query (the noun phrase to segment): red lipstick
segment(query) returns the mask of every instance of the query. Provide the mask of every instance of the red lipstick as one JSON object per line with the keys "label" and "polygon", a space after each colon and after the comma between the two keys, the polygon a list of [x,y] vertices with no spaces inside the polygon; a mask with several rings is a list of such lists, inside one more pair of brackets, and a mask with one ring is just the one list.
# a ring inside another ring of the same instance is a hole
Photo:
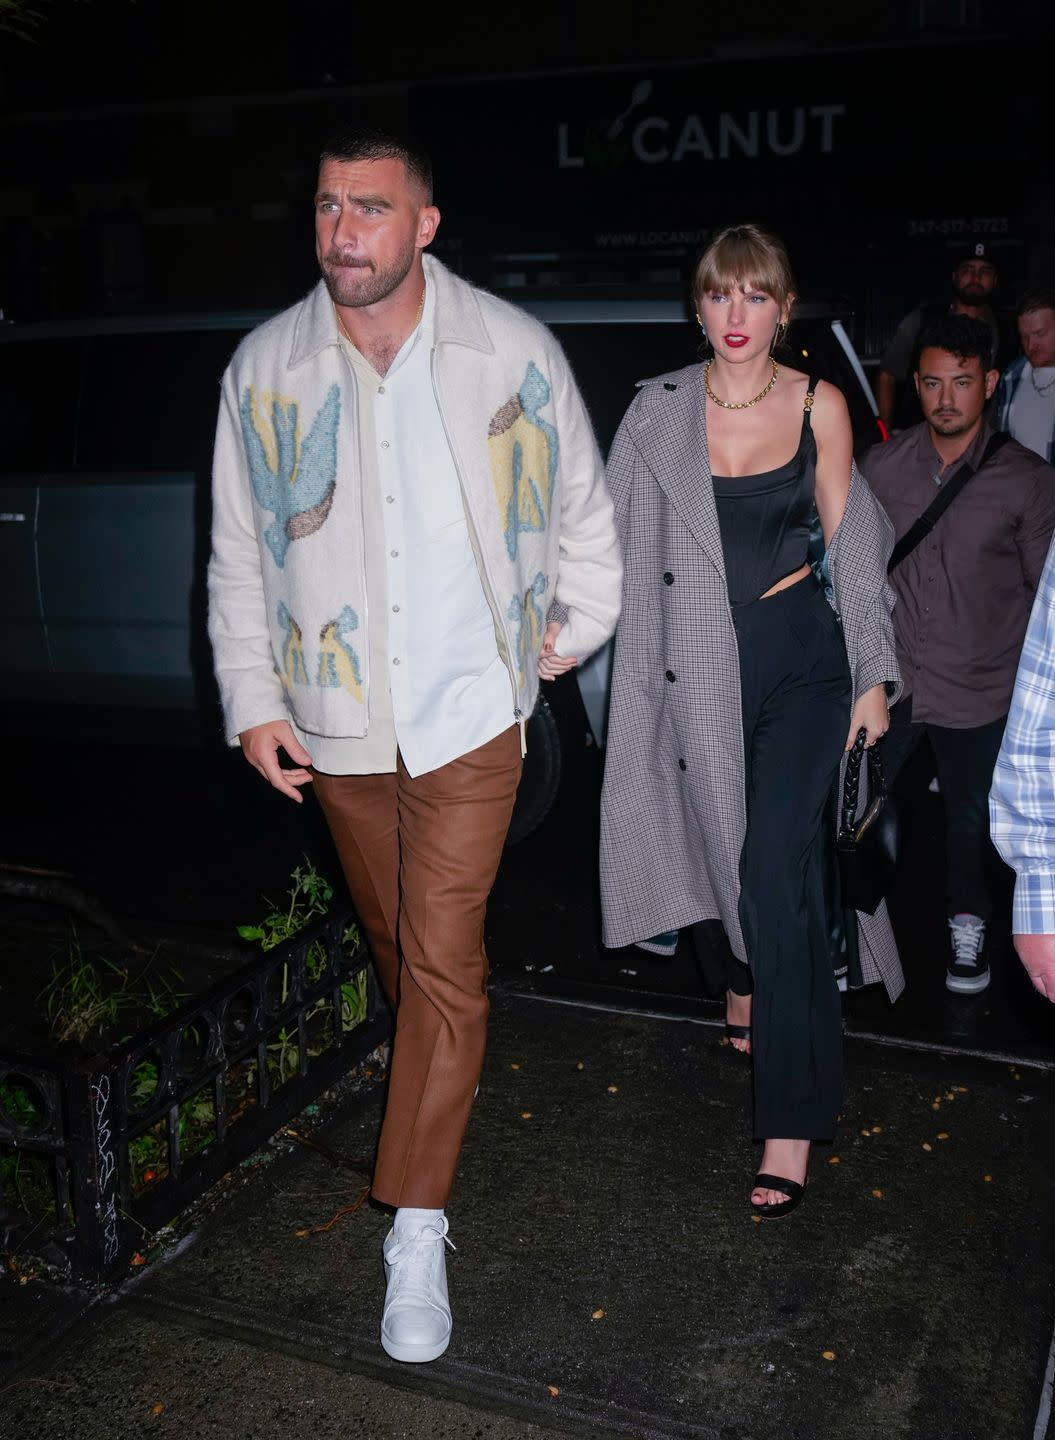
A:
{"label": "red lipstick", "polygon": [[731,348],[740,348],[748,343],[749,337],[740,333],[734,332],[723,336],[723,342]]}

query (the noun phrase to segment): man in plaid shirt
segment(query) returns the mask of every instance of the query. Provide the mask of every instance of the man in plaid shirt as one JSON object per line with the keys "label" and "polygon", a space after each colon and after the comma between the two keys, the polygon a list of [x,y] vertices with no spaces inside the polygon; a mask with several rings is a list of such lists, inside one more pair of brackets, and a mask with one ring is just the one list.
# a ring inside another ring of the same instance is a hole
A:
{"label": "man in plaid shirt", "polygon": [[1008,719],[995,769],[990,798],[991,835],[998,852],[1016,874],[1013,914],[1014,945],[1037,991],[1055,1003],[1055,542],[1045,563],[1025,638]]}

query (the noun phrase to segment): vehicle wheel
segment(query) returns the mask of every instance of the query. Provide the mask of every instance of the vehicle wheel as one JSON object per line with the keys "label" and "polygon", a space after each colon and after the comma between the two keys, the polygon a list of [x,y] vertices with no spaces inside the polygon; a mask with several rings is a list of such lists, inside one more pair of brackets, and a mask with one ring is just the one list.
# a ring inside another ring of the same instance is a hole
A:
{"label": "vehicle wheel", "polygon": [[562,751],[559,727],[548,700],[541,694],[526,727],[527,752],[506,843],[512,846],[532,833],[542,822],[554,804],[560,787],[562,771]]}

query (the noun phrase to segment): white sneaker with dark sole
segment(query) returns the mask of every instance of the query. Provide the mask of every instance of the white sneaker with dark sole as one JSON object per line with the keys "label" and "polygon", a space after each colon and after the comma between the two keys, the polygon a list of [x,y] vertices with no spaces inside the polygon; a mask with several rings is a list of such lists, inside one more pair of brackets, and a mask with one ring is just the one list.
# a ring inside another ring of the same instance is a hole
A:
{"label": "white sneaker with dark sole", "polygon": [[381,1326],[381,1345],[388,1355],[401,1362],[420,1363],[435,1360],[448,1349],[452,1330],[445,1264],[445,1245],[455,1248],[447,1238],[448,1224],[446,1217],[442,1216],[397,1239],[394,1229],[385,1239],[383,1249],[387,1286]]}
{"label": "white sneaker with dark sole", "polygon": [[948,921],[952,954],[947,966],[946,987],[949,991],[962,994],[975,994],[985,990],[990,984],[990,971],[983,954],[986,932],[985,922],[975,915],[961,913],[954,916]]}

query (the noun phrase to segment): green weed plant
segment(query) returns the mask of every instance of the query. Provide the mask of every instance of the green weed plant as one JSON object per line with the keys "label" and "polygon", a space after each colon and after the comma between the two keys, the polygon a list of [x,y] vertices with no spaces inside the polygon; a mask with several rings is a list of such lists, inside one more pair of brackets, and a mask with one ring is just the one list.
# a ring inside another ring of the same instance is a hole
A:
{"label": "green weed plant", "polygon": [[[160,975],[141,975],[133,981],[126,967],[102,955],[96,962],[84,954],[75,927],[71,926],[64,954],[53,961],[51,978],[39,995],[44,1002],[52,1037],[61,1044],[73,1043],[81,1046],[92,1037],[100,1039],[124,1016],[134,1011],[140,1018],[162,1019],[175,1010],[186,996],[176,991],[173,979]],[[178,972],[172,971],[172,977],[179,980]]]}
{"label": "green weed plant", "polygon": [[[333,896],[333,887],[306,856],[304,863],[291,872],[291,886],[281,907],[269,901],[273,908],[258,924],[237,926],[237,930],[242,939],[258,942],[262,950],[267,951],[293,938],[307,927],[327,915]],[[299,1070],[300,1056],[296,1028],[283,1026],[267,1047],[268,1067],[275,1084],[281,1084]],[[366,977],[362,971],[352,979],[341,982],[341,1031],[346,1034],[365,1019],[367,1006]],[[309,1028],[314,1030],[317,1043],[307,1045],[308,1056],[317,1056],[328,1046],[331,1038],[318,1036],[328,1020],[332,1023],[330,1000],[320,998],[304,1017]],[[322,978],[329,960],[324,940],[316,940],[308,948],[305,959],[305,973],[309,983],[315,984]],[[346,955],[354,955],[362,942],[357,925],[349,924],[342,933],[342,946]],[[287,1002],[289,989],[288,965],[284,964],[282,970],[281,1003]]]}

